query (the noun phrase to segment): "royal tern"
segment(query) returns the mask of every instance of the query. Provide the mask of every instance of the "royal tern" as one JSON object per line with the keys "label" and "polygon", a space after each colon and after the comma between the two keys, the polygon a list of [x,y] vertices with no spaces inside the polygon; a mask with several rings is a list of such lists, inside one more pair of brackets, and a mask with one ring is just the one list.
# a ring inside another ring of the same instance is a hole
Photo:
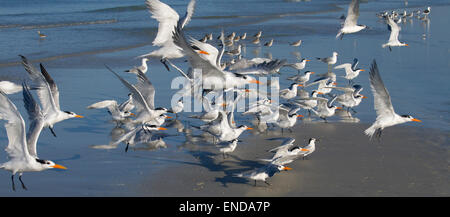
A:
{"label": "royal tern", "polygon": [[232,70],[229,71],[233,73],[241,75],[268,75],[272,74],[279,73],[279,70],[285,65],[286,61],[285,59],[281,60],[275,59],[276,60],[265,61],[261,63],[258,63],[258,60],[252,62],[255,62],[255,64],[249,67],[240,69]]}
{"label": "royal tern", "polygon": [[380,140],[382,132],[384,128],[412,121],[421,122],[421,121],[409,115],[399,115],[395,112],[393,107],[391,101],[390,95],[385,87],[380,75],[376,61],[374,60],[372,64],[370,72],[369,71],[371,88],[374,98],[374,106],[377,116],[376,121],[368,128],[363,132],[371,138],[372,138],[375,133]]}
{"label": "royal tern", "polygon": [[356,68],[356,67],[358,63],[358,59],[356,58],[354,58],[354,60],[353,64],[347,63],[342,64],[334,67],[334,69],[344,69],[346,74],[344,77],[345,79],[349,80],[349,83],[353,81],[352,80],[358,76],[361,71],[365,71],[364,69]]}
{"label": "royal tern", "polygon": [[142,58],[141,62],[141,66],[135,67],[131,68],[133,69],[126,70],[124,71],[130,73],[137,74],[138,69],[144,73],[146,73],[148,69],[147,62],[150,59],[146,58]]}
{"label": "royal tern", "polygon": [[279,117],[276,123],[274,124],[281,128],[283,134],[284,129],[288,129],[291,133],[292,132],[291,128],[296,124],[298,117],[302,117],[304,116],[296,113],[299,109],[300,111],[300,107],[296,107],[298,108],[288,110],[281,107],[279,111]]}
{"label": "royal tern", "polygon": [[290,64],[285,64],[285,66],[288,66],[297,70],[298,72],[299,74],[300,72],[300,70],[304,69],[306,65],[307,62],[309,61],[311,61],[305,58],[304,58],[299,62],[298,62]]}
{"label": "royal tern", "polygon": [[176,117],[178,117],[178,113],[182,112],[184,108],[183,100],[182,99],[178,100],[173,106],[172,104],[171,111],[172,113],[176,114]]}
{"label": "royal tern", "polygon": [[127,152],[129,148],[129,146],[134,146],[138,144],[145,143],[155,140],[154,134],[153,132],[161,130],[167,130],[167,128],[161,127],[154,125],[144,124],[139,125],[141,126],[136,127],[125,134],[115,141],[110,144],[110,146],[114,146],[115,147],[122,142],[126,143],[125,152]]}
{"label": "royal tern", "polygon": [[222,153],[224,158],[225,158],[225,156],[232,152],[236,149],[238,141],[239,141],[238,139],[234,139],[234,140],[225,143],[224,147],[220,148],[219,151],[220,152]]}
{"label": "royal tern", "polygon": [[199,119],[205,122],[210,122],[216,120],[218,117],[220,112],[226,104],[223,101],[223,97],[215,98],[214,102],[210,102],[210,100],[205,96],[203,96],[203,102],[202,100],[203,107],[205,111],[202,114],[189,116],[189,118]]}
{"label": "royal tern", "polygon": [[359,15],[359,0],[352,0],[352,1],[349,5],[348,9],[347,16],[345,19],[344,23],[336,36],[336,38],[340,37],[342,39],[344,35],[345,34],[349,34],[358,32],[366,28],[368,26],[362,25],[358,25],[357,22]]}
{"label": "royal tern", "polygon": [[354,85],[351,87],[329,87],[338,90],[343,91],[344,93],[337,96],[336,101],[336,102],[340,103],[343,107],[347,107],[347,111],[348,113],[350,108],[351,109],[356,113],[352,108],[358,106],[361,102],[363,98],[368,98],[360,93],[363,89],[361,85]]}
{"label": "royal tern", "polygon": [[60,108],[59,91],[57,85],[42,64],[40,64],[40,73],[31,63],[30,64],[25,56],[19,55],[22,59],[22,63],[25,69],[28,73],[32,82],[31,88],[37,90],[37,94],[42,106],[43,120],[43,127],[49,127],[53,135],[56,137],[53,127],[55,124],[64,120],[72,118],[83,118],[83,116],[75,114],[74,112],[68,111],[61,111]]}
{"label": "royal tern", "polygon": [[196,0],[191,0],[188,4],[186,13],[184,17],[180,19],[178,13],[169,6],[167,4],[163,3],[158,0],[147,0],[146,3],[147,7],[153,18],[157,20],[159,24],[158,27],[158,32],[153,42],[152,42],[154,46],[159,46],[160,48],[149,53],[139,56],[140,58],[145,57],[155,57],[159,58],[169,71],[169,69],[165,62],[166,59],[173,59],[180,58],[184,56],[184,54],[180,48],[173,43],[172,34],[173,36],[173,30],[177,25],[181,25],[180,28],[184,28],[185,25],[190,21],[194,11]]}
{"label": "royal tern", "polygon": [[87,109],[98,109],[107,108],[109,113],[111,114],[113,120],[116,121],[122,121],[131,116],[135,116],[133,113],[128,110],[121,110],[119,107],[119,105],[116,100],[104,100],[87,106]]}
{"label": "royal tern", "polygon": [[258,180],[263,181],[268,185],[272,185],[265,180],[270,177],[271,177],[277,173],[277,172],[291,170],[292,168],[285,166],[272,164],[270,163],[262,167],[257,169],[253,171],[246,172],[244,173],[234,174],[234,176],[239,177],[248,178],[254,180],[255,182],[254,186],[256,186],[257,179]]}
{"label": "royal tern", "polygon": [[106,68],[114,74],[131,93],[133,98],[133,103],[136,107],[137,110],[136,115],[136,119],[132,121],[135,123],[144,123],[153,119],[169,111],[168,109],[160,107],[154,109],[154,97],[155,91],[148,79],[146,78],[145,74],[138,70],[138,82],[136,85],[132,85],[127,81],[123,79],[123,78],[110,68],[105,65]]}
{"label": "royal tern", "polygon": [[386,16],[386,21],[388,28],[390,32],[390,36],[388,42],[382,45],[383,48],[388,47],[391,52],[392,50],[391,46],[392,47],[397,46],[408,46],[408,44],[401,42],[398,40],[400,29],[401,31],[401,27],[400,27],[394,22],[390,16]]}
{"label": "royal tern", "polygon": [[16,93],[22,91],[22,86],[19,85],[9,81],[0,81],[0,91],[1,91],[7,95]]}
{"label": "royal tern", "polygon": [[330,87],[334,87],[338,84],[329,77],[320,77],[314,81],[304,86],[307,87],[311,86],[317,84],[318,84],[316,91],[319,92],[323,93],[321,94],[326,94],[330,93],[332,89],[330,89]]}
{"label": "royal tern", "polygon": [[[302,148],[294,144],[295,140],[294,138],[286,138],[281,145],[277,147],[270,150],[268,151],[271,152],[275,152],[274,156],[270,159],[260,159],[263,161],[271,162],[272,164],[279,165],[284,165],[288,164],[292,162],[296,159],[301,156],[305,153],[309,151],[308,149]],[[271,140],[278,139],[280,138],[272,138],[274,139],[269,139]]]}
{"label": "royal tern", "polygon": [[315,143],[317,139],[315,138],[310,138],[308,144],[301,149],[307,150],[301,154],[303,154],[303,159],[305,159],[308,155],[312,154],[315,150],[315,145],[316,145]]}
{"label": "royal tern", "polygon": [[325,99],[327,98],[318,97],[314,98],[317,100],[318,106],[317,104],[317,109],[311,109],[315,114],[326,122],[327,122],[326,118],[334,115],[336,109],[341,109],[343,108],[332,105],[335,100],[336,100],[337,96],[334,96],[331,100]]}
{"label": "royal tern", "polygon": [[[14,177],[16,173],[19,173],[19,180],[21,183],[23,189],[27,189],[21,178],[24,172],[36,172],[54,168],[67,169],[66,167],[56,164],[52,161],[37,158],[36,145],[35,143],[33,148],[27,142],[25,126],[25,122],[16,107],[8,98],[4,93],[0,91],[0,119],[6,120],[5,127],[9,142],[5,150],[9,157],[9,161],[0,164],[0,168],[11,172],[12,189],[15,191]],[[30,149],[35,149],[31,151],[35,152],[36,156],[30,155]],[[40,135],[34,135],[37,137]]]}
{"label": "royal tern", "polygon": [[296,83],[292,83],[289,88],[281,90],[280,93],[280,97],[284,99],[289,99],[293,98],[297,96],[297,88],[303,86],[302,84]]}
{"label": "royal tern", "polygon": [[305,71],[303,75],[298,74],[298,75],[293,76],[286,78],[289,80],[291,80],[299,83],[303,85],[304,87],[309,80],[310,79],[310,75],[315,73],[316,72],[306,71]]}
{"label": "royal tern", "polygon": [[310,111],[316,107],[318,103],[316,98],[318,94],[323,94],[322,92],[314,91],[312,91],[310,96],[308,97],[301,97],[297,99],[295,99],[291,102],[299,106],[300,108],[308,110],[309,115],[310,115]]}

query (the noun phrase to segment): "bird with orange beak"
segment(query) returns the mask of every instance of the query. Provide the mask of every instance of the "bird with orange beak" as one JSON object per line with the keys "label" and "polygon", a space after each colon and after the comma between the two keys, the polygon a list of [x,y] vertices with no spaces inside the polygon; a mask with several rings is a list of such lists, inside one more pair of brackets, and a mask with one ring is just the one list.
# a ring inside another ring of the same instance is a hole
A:
{"label": "bird with orange beak", "polygon": [[246,172],[244,173],[234,174],[235,177],[239,177],[246,178],[253,180],[254,180],[254,186],[256,186],[257,182],[258,181],[262,181],[268,185],[272,185],[270,183],[265,180],[275,175],[277,173],[281,171],[285,171],[292,170],[292,168],[286,166],[273,164],[270,163],[262,167],[255,170]]}

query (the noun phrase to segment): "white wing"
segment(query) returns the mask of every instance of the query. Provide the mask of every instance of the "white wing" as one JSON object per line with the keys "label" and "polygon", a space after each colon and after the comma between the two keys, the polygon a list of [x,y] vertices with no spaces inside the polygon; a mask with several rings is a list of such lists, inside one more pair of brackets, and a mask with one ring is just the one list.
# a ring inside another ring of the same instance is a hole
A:
{"label": "white wing", "polygon": [[352,0],[352,1],[349,5],[346,20],[345,18],[344,26],[353,26],[357,25],[357,20],[359,16],[359,0]]}
{"label": "white wing", "polygon": [[376,111],[377,115],[377,119],[381,117],[390,116],[394,116],[395,113],[392,105],[390,96],[382,81],[375,59],[372,64],[371,69],[369,73],[369,76],[371,87],[372,92],[374,96],[374,107]]}
{"label": "white wing", "polygon": [[139,91],[146,101],[149,108],[151,109],[155,109],[154,103],[155,93],[155,89],[153,85],[147,77],[142,71],[138,69],[137,76],[137,78],[138,82],[134,85],[137,90]]}
{"label": "white wing", "polygon": [[30,155],[37,158],[37,151],[36,147],[38,139],[42,130],[44,126],[44,122],[43,120],[44,116],[41,111],[40,107],[33,97],[29,90],[28,86],[24,82],[23,87],[23,96],[24,106],[26,109],[29,116],[29,119],[31,122],[27,135],[27,149]]}
{"label": "white wing", "polygon": [[391,31],[389,39],[389,42],[393,42],[398,41],[398,39],[400,28],[388,15],[386,18],[387,19],[388,29]]}
{"label": "white wing", "polygon": [[173,29],[177,24],[179,17],[178,13],[168,5],[157,0],[146,0],[146,4],[149,11],[152,15],[151,17],[155,19],[159,22],[158,31],[157,35],[153,41],[153,45],[158,46],[163,46],[166,41],[171,39]]}
{"label": "white wing", "polygon": [[22,117],[16,107],[8,98],[5,93],[0,91],[0,119],[6,120],[5,126],[8,138],[9,143],[5,150],[8,154],[10,158],[18,158],[26,161],[30,159],[30,156],[27,149],[27,145],[25,131],[26,133],[25,127],[25,123]]}

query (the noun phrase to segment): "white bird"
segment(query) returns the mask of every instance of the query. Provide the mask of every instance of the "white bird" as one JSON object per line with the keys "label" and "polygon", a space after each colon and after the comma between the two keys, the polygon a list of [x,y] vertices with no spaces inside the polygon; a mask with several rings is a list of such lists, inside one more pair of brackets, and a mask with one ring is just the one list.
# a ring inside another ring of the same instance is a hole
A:
{"label": "white bird", "polygon": [[409,46],[408,44],[401,42],[398,40],[400,29],[401,31],[401,27],[400,27],[394,22],[390,16],[386,16],[386,18],[385,18],[390,32],[390,36],[388,42],[383,44],[382,45],[383,48],[388,47],[391,52],[392,50],[391,46],[392,47],[397,46]]}
{"label": "white bird", "polygon": [[223,153],[224,159],[225,157],[225,156],[232,152],[236,149],[238,141],[240,140],[237,139],[235,139],[231,141],[226,143],[226,146],[219,149],[220,152]]}
{"label": "white bird", "polygon": [[305,158],[309,155],[313,153],[315,150],[315,145],[316,145],[315,143],[317,139],[315,138],[310,138],[308,144],[302,148],[306,150],[306,151],[301,154],[303,154],[303,158]]}
{"label": "white bird", "polygon": [[336,100],[337,96],[334,96],[331,100],[325,99],[327,98],[318,97],[314,98],[317,100],[318,106],[317,104],[317,109],[311,109],[316,115],[327,122],[326,118],[334,115],[336,109],[341,109],[343,108],[332,105],[335,100]]}
{"label": "white bird", "polygon": [[328,66],[328,72],[330,72],[330,68],[332,64],[333,65],[337,62],[337,58],[338,54],[337,52],[333,52],[331,57],[319,58],[321,57],[316,57],[316,59],[327,64]]}
{"label": "white bird", "polygon": [[308,97],[302,97],[298,99],[295,99],[291,102],[299,106],[300,108],[308,110],[310,116],[310,111],[316,107],[318,103],[317,104],[317,99],[316,99],[318,94],[323,94],[322,92],[314,91],[312,91],[310,96]]}
{"label": "white bird", "polygon": [[182,112],[184,108],[183,100],[182,99],[178,100],[173,106],[172,104],[171,111],[172,113],[176,114],[176,117],[178,117],[178,113]]}
{"label": "white bird", "polygon": [[392,105],[390,96],[382,81],[375,59],[372,64],[370,72],[369,71],[371,88],[374,98],[374,106],[377,116],[376,121],[368,128],[363,132],[371,138],[375,134],[380,140],[382,132],[384,128],[412,121],[421,122],[420,120],[416,119],[409,115],[400,115],[396,114]]}
{"label": "white bird", "polygon": [[280,91],[280,97],[284,99],[289,99],[293,98],[297,96],[297,88],[303,86],[302,84],[296,83],[292,83],[289,88],[281,90]]}
{"label": "white bird", "polygon": [[300,72],[300,70],[304,69],[306,67],[306,63],[311,60],[309,60],[305,58],[304,58],[299,62],[298,62],[290,64],[285,64],[285,66],[288,66],[297,70],[299,74]]}
{"label": "white bird", "polygon": [[361,102],[363,98],[368,98],[360,93],[363,89],[361,85],[353,85],[353,87],[330,87],[337,90],[343,91],[344,93],[337,96],[336,101],[336,102],[340,103],[343,107],[347,107],[347,111],[348,113],[350,108],[351,109],[356,113],[352,108],[358,106]]}
{"label": "white bird", "polygon": [[428,16],[429,13],[430,15],[431,7],[428,6],[427,9],[424,10],[423,13],[425,16]]}
{"label": "white bird", "polygon": [[[309,149],[302,148],[294,144],[295,140],[294,138],[286,138],[281,145],[277,147],[270,150],[268,151],[271,152],[275,152],[274,156],[270,159],[260,159],[263,161],[271,162],[272,164],[279,165],[284,165],[288,164],[292,162],[299,157],[305,155],[303,154],[309,151]],[[278,139],[280,138],[272,138],[274,139],[269,139],[271,140]]]}
{"label": "white bird", "polygon": [[131,112],[126,110],[122,110],[119,108],[119,104],[114,100],[104,100],[87,106],[87,109],[98,109],[107,108],[109,113],[111,114],[113,120],[118,121],[122,121],[131,116],[135,116],[135,114]]}
{"label": "white bird", "polygon": [[316,91],[322,93],[322,94],[326,94],[330,93],[332,89],[329,88],[337,85],[338,84],[329,77],[320,77],[314,81],[304,86],[307,87],[317,84],[318,84]]}
{"label": "white bird", "polygon": [[237,56],[241,54],[242,50],[242,46],[240,43],[237,48],[226,52],[225,53],[232,56]]}
{"label": "white bird", "polygon": [[202,114],[189,116],[189,118],[192,118],[199,119],[205,122],[210,122],[215,120],[219,117],[219,113],[226,105],[227,104],[223,102],[223,98],[221,97],[215,98],[215,101],[211,103],[209,99],[205,96],[204,96],[202,101],[203,107],[205,111]]}
{"label": "white bird", "polygon": [[36,172],[54,168],[67,169],[66,167],[54,163],[53,161],[40,159],[30,154],[30,146],[27,142],[25,126],[25,122],[16,107],[8,98],[4,93],[0,91],[0,119],[6,120],[5,127],[9,142],[5,150],[9,157],[9,161],[0,164],[0,168],[11,172],[12,189],[15,191],[14,177],[16,173],[19,173],[19,180],[21,183],[23,189],[27,189],[21,178],[24,172]]}
{"label": "white bird", "polygon": [[304,87],[305,85],[309,80],[310,78],[310,75],[315,73],[316,72],[309,71],[305,71],[303,75],[298,74],[298,75],[293,76],[286,78],[289,80],[295,81],[303,85]]}
{"label": "white bird", "polygon": [[366,28],[368,26],[364,25],[358,25],[357,22],[359,15],[359,0],[352,0],[352,1],[349,5],[348,9],[347,16],[345,19],[344,23],[336,36],[336,38],[340,37],[342,39],[344,35],[345,34],[349,34],[358,32]]}
{"label": "white bird", "polygon": [[174,29],[177,25],[181,25],[180,28],[184,28],[185,25],[189,23],[193,14],[196,1],[192,0],[189,2],[185,16],[180,19],[178,13],[169,6],[167,4],[163,3],[158,0],[147,0],[146,4],[149,11],[152,15],[152,18],[156,19],[159,23],[158,28],[158,32],[153,42],[152,42],[154,46],[159,46],[160,48],[149,53],[139,56],[140,58],[145,57],[158,57],[165,66],[169,70],[168,66],[165,63],[165,59],[172,59],[184,57],[184,54],[180,48],[174,44],[172,38]]}
{"label": "white bird", "polygon": [[260,38],[262,34],[262,31],[257,31],[259,32],[255,34],[254,37],[256,38]]}
{"label": "white bird", "polygon": [[153,86],[145,75],[145,74],[138,70],[137,79],[138,77],[138,84],[132,85],[115,72],[112,69],[105,65],[106,68],[114,74],[131,93],[133,98],[133,103],[136,107],[137,112],[136,113],[136,119],[132,122],[141,124],[154,119],[162,114],[167,113],[168,109],[160,107],[154,109],[154,100],[155,90]]}
{"label": "white bird", "polygon": [[26,57],[19,55],[22,59],[22,63],[25,69],[28,73],[32,82],[32,89],[36,89],[38,97],[40,100],[42,108],[43,120],[43,128],[48,127],[56,138],[56,135],[53,128],[54,124],[70,118],[83,118],[83,116],[75,114],[74,112],[66,111],[61,111],[60,107],[59,92],[57,85],[42,64],[40,64],[41,73],[29,63]]}
{"label": "white bird", "polygon": [[354,58],[354,60],[353,64],[347,63],[342,64],[334,67],[334,69],[344,69],[346,74],[344,77],[345,79],[349,80],[349,83],[355,78],[358,76],[361,71],[365,71],[364,69],[356,68],[356,67],[358,63],[358,59],[356,58]]}
{"label": "white bird", "polygon": [[257,169],[253,171],[246,172],[244,173],[234,174],[234,176],[239,177],[247,178],[251,179],[255,181],[254,184],[256,187],[256,181],[258,180],[263,181],[268,185],[272,185],[265,180],[270,177],[271,177],[277,173],[278,172],[282,171],[291,170],[292,168],[286,166],[280,165],[270,164],[270,163],[262,167]]}
{"label": "white bird", "polygon": [[283,134],[284,129],[287,129],[291,131],[289,132],[292,132],[291,128],[296,124],[298,117],[302,117],[304,116],[296,113],[299,109],[300,111],[300,107],[288,110],[283,107],[281,107],[279,111],[279,117],[276,123],[274,124],[281,128]]}
{"label": "white bird", "polygon": [[153,132],[161,130],[167,130],[167,128],[162,127],[154,125],[145,124],[141,124],[128,132],[109,145],[110,146],[115,147],[122,142],[126,143],[125,152],[127,152],[129,148],[129,146],[135,146],[138,144],[147,143],[151,141],[155,140],[155,136]]}
{"label": "white bird", "polygon": [[138,73],[137,71],[138,69],[142,71],[144,73],[146,73],[148,69],[147,62],[150,59],[146,58],[142,58],[141,62],[141,66],[135,67],[131,68],[133,69],[125,70],[125,72],[136,74]]}
{"label": "white bird", "polygon": [[19,85],[9,81],[0,81],[0,91],[1,91],[7,95],[16,93],[22,91],[22,86]]}

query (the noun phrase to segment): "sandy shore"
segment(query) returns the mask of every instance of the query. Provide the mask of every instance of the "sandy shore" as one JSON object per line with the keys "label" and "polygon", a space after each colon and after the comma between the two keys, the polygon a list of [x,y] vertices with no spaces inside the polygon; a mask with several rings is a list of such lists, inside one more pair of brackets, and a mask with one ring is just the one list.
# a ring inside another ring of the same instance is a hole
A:
{"label": "sandy shore", "polygon": [[316,147],[316,151],[306,160],[299,159],[288,165],[294,170],[281,172],[268,179],[272,186],[258,182],[257,187],[253,186],[253,181],[241,178],[233,177],[233,174],[261,167],[265,163],[257,160],[272,157],[266,150],[277,146],[282,142],[266,140],[267,138],[280,137],[280,131],[274,131],[256,136],[247,134],[230,157],[224,159],[214,145],[197,142],[184,147],[189,150],[183,159],[172,159],[181,163],[174,166],[170,166],[158,173],[144,179],[136,187],[136,196],[295,196],[450,196],[449,161],[449,133],[424,128],[407,126],[393,127],[385,130],[381,143],[375,140],[371,141],[361,132],[369,126],[365,124],[335,123],[303,123],[296,126],[293,133],[284,133],[283,137],[294,137],[298,143],[305,144],[310,137],[321,138]]}

